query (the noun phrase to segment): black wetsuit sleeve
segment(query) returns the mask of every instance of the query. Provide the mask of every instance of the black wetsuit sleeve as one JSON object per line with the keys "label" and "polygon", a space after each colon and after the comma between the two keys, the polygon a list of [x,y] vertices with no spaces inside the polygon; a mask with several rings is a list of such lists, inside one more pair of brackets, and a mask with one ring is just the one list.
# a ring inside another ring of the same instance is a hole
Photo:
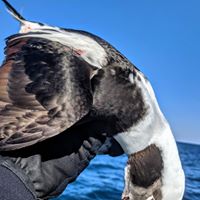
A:
{"label": "black wetsuit sleeve", "polygon": [[20,180],[18,176],[9,169],[7,167],[0,165],[0,199],[3,200],[35,200],[34,194],[32,193],[31,192],[27,186]]}

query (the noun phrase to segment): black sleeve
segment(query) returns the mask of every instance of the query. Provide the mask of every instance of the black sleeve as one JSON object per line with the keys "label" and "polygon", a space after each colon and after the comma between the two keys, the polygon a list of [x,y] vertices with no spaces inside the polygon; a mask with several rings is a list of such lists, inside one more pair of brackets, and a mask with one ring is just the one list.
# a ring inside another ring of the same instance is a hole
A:
{"label": "black sleeve", "polygon": [[3,200],[36,200],[36,199],[33,194],[26,186],[23,181],[20,180],[18,176],[14,175],[16,174],[14,173],[7,168],[1,165],[0,166],[0,199]]}

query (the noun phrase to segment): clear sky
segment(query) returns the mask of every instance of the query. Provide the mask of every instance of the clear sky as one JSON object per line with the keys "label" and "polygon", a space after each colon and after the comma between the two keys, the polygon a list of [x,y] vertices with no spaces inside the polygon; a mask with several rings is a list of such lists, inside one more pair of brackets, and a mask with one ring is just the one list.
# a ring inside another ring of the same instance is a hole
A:
{"label": "clear sky", "polygon": [[[98,35],[108,41],[124,54],[131,61],[149,78],[154,88],[162,109],[170,123],[177,140],[187,142],[200,143],[200,0],[169,0],[165,1],[157,0],[102,0],[100,1],[88,0],[9,0],[24,17],[30,20],[44,22],[50,25],[54,25],[69,28],[80,29],[88,31]],[[0,2],[0,60],[3,59],[4,38],[18,31],[19,24],[13,20],[5,10],[4,4]]]}

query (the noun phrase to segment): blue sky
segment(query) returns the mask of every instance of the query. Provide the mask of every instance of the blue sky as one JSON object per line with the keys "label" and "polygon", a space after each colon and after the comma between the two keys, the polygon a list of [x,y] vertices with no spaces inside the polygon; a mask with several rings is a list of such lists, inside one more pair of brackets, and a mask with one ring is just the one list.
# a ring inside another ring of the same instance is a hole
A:
{"label": "blue sky", "polygon": [[[17,10],[26,18],[33,21],[38,21],[53,25],[69,28],[80,29],[88,31],[98,35],[110,42],[136,65],[150,80],[156,93],[161,108],[170,123],[177,140],[187,142],[200,143],[200,59],[200,0],[169,0],[165,1],[157,0],[103,0],[99,1],[89,0],[53,0],[49,1],[45,0],[10,0]],[[3,59],[4,38],[18,31],[19,24],[13,20],[5,10],[4,4],[0,2],[0,60]]]}

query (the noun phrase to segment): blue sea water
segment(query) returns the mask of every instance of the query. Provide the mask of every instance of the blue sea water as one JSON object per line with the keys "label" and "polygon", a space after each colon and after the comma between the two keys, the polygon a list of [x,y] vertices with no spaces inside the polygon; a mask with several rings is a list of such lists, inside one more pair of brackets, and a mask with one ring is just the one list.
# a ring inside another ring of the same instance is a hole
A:
{"label": "blue sea water", "polygon": [[[62,195],[54,200],[116,200],[120,200],[123,189],[124,182],[123,181],[124,173],[124,169],[127,159],[125,155],[113,158],[109,156],[103,156],[101,155],[92,160],[88,168],[80,175],[76,181],[68,186]],[[200,200],[200,145],[194,145],[190,144],[178,143],[178,147],[186,177],[186,189],[184,197],[184,200]]]}

